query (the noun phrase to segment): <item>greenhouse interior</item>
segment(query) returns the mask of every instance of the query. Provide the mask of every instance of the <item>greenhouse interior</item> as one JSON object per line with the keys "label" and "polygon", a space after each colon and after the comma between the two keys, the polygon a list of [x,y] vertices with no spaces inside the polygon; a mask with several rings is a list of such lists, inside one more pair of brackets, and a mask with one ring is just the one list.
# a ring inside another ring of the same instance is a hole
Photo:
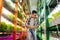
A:
{"label": "greenhouse interior", "polygon": [[60,40],[60,0],[0,0],[0,40]]}

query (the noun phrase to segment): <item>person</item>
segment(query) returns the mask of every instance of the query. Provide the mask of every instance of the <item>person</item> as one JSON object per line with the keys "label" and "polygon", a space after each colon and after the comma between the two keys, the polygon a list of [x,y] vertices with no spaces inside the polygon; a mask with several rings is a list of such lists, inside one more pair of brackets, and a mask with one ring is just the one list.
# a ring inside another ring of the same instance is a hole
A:
{"label": "person", "polygon": [[[38,24],[37,13],[34,9],[31,14],[27,16],[26,25],[26,26],[28,30],[28,39],[26,40],[37,40],[36,36],[35,31],[38,26]],[[31,34],[32,36],[34,38],[31,38]]]}

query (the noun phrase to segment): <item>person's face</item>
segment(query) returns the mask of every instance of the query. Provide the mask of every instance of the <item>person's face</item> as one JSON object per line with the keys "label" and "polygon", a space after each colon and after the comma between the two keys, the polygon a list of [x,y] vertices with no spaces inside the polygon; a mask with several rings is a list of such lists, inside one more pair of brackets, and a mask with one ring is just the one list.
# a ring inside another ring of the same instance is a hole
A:
{"label": "person's face", "polygon": [[36,15],[38,14],[35,13],[31,15],[33,16],[31,17],[36,18]]}

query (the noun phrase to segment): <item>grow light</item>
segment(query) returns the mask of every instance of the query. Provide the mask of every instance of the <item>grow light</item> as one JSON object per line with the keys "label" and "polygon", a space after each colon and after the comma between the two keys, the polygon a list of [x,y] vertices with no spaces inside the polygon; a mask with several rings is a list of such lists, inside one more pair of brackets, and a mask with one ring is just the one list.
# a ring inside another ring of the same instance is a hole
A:
{"label": "grow light", "polygon": [[[15,8],[15,4],[10,0],[4,0],[6,4],[7,4],[10,9],[10,10],[14,10]],[[18,7],[19,5],[18,9],[20,12],[19,6],[20,8],[20,4],[18,2]]]}
{"label": "grow light", "polygon": [[[8,13],[11,17],[10,16],[11,20],[14,16],[12,13],[3,7],[2,12],[2,14],[4,14],[8,16]],[[25,23],[23,21],[18,18],[16,19],[18,20],[23,23]]]}
{"label": "grow light", "polygon": [[2,12],[2,13],[7,14],[11,13],[11,12],[7,10],[7,9],[3,7]]}
{"label": "grow light", "polygon": [[13,4],[11,0],[4,0],[6,4],[8,4],[11,8],[12,9],[16,8],[15,7],[14,5],[16,4]]}
{"label": "grow light", "polygon": [[19,1],[22,2],[22,0]]}

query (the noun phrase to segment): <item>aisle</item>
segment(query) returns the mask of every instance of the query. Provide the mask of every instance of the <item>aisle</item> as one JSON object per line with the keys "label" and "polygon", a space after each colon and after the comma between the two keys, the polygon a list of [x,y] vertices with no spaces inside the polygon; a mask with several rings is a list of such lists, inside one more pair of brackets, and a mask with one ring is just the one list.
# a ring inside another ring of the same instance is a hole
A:
{"label": "aisle", "polygon": [[[40,38],[36,40],[40,40],[40,39],[43,40],[60,40],[60,0],[0,0],[0,40],[25,40],[29,39],[29,38],[26,38],[29,37],[31,38],[30,39],[30,40],[34,40],[32,39],[36,37],[35,36],[38,38]],[[28,32],[27,34],[28,30],[27,32],[28,29],[32,29],[28,31],[30,31],[32,35],[30,35]],[[36,34],[34,33],[35,31],[36,29]],[[27,35],[29,34],[29,36]]]}

